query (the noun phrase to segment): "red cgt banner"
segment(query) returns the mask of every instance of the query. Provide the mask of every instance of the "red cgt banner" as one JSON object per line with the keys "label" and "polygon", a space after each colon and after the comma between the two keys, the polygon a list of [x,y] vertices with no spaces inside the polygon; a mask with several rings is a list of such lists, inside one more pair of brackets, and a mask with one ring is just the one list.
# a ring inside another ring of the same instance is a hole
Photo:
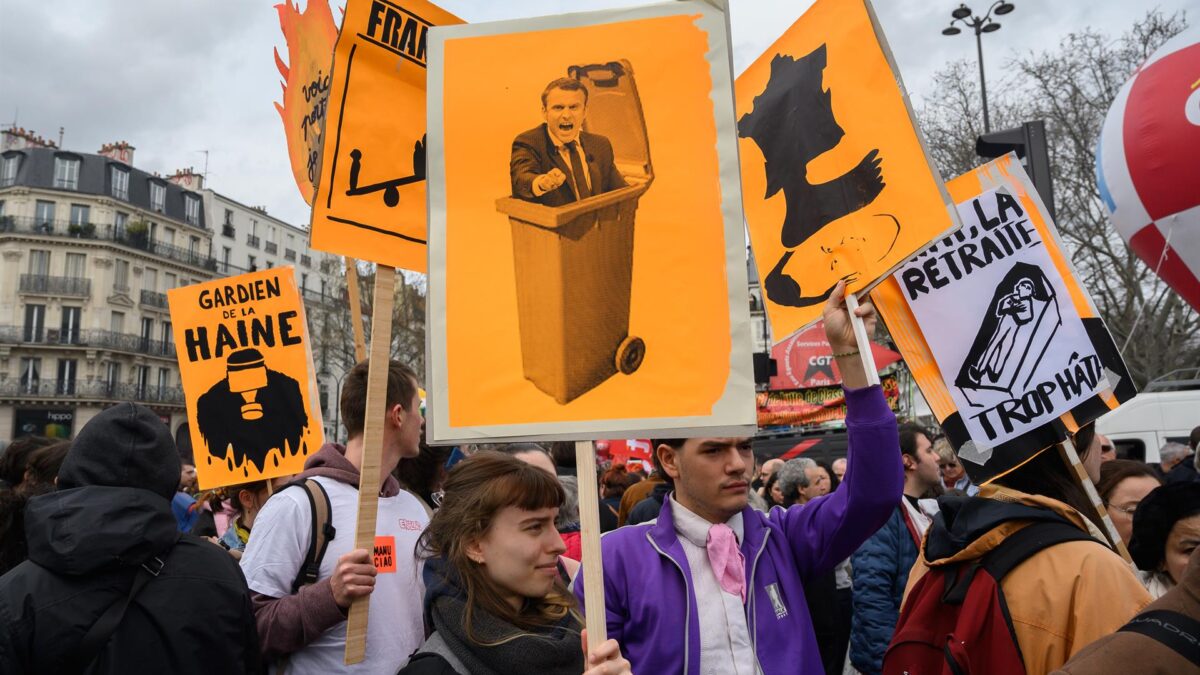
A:
{"label": "red cgt banner", "polygon": [[[836,386],[841,384],[841,376],[833,357],[831,348],[825,337],[823,322],[819,322],[809,328],[794,335],[773,347],[771,356],[777,362],[777,375],[769,380],[769,390],[789,390]],[[872,351],[877,369],[882,369],[901,360],[901,354],[872,342]]]}

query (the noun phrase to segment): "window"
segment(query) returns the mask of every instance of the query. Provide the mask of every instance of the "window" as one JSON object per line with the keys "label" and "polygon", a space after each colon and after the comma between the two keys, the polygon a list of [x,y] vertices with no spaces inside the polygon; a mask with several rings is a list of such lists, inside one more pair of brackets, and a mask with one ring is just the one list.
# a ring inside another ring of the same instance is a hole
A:
{"label": "window", "polygon": [[81,161],[77,158],[61,157],[55,157],[54,170],[54,187],[58,188],[74,190],[78,189],[78,180]]}
{"label": "window", "polygon": [[59,342],[62,344],[75,344],[79,343],[79,335],[81,319],[81,314],[82,308],[78,307],[63,307],[61,317]]}
{"label": "window", "polygon": [[224,275],[229,273],[229,269],[231,254],[231,248],[227,246],[223,248],[222,255],[223,271]]}
{"label": "window", "polygon": [[234,213],[233,210],[226,208],[224,216],[224,225],[233,226],[233,217]]}
{"label": "window", "polygon": [[160,183],[154,182],[150,182],[150,202],[152,211],[164,212],[165,203],[166,187]]}
{"label": "window", "polygon": [[170,371],[166,368],[159,368],[158,373],[158,384],[157,384],[160,397],[163,392],[169,385],[169,375]]}
{"label": "window", "polygon": [[111,172],[111,176],[112,186],[111,193],[113,197],[124,200],[128,200],[129,175],[129,171],[113,165]]}
{"label": "window", "polygon": [[257,271],[256,257],[253,255],[248,255],[248,268],[247,266],[248,271]]}
{"label": "window", "polygon": [[21,387],[22,393],[31,394],[37,393],[40,383],[41,358],[30,358],[26,357],[21,359]]}
{"label": "window", "polygon": [[159,347],[160,353],[167,354],[169,350],[169,346],[172,342],[172,325],[170,321],[163,321],[161,328],[161,341]]}
{"label": "window", "polygon": [[33,249],[29,251],[30,256],[29,259],[28,273],[32,275],[44,276],[49,274],[50,260],[50,251]]}
{"label": "window", "polygon": [[158,281],[157,270],[146,266],[143,277],[143,289],[152,292],[158,292]]}
{"label": "window", "polygon": [[301,273],[301,287],[302,293],[306,289],[307,283],[308,273]]}
{"label": "window", "polygon": [[112,311],[110,319],[110,331],[118,334],[123,333],[125,316],[123,312],[116,311]]}
{"label": "window", "polygon": [[195,256],[199,250],[200,241],[199,237],[195,236],[191,236],[189,240],[189,244],[188,249],[190,256]]}
{"label": "window", "polygon": [[8,186],[14,184],[18,173],[22,156],[19,154],[11,154],[3,158],[2,164],[0,164],[0,187]]}
{"label": "window", "polygon": [[66,253],[66,276],[71,278],[80,279],[85,278],[86,254],[80,253]]}
{"label": "window", "polygon": [[23,340],[26,342],[32,342],[37,343],[43,341],[45,321],[45,305],[38,305],[30,304],[25,306],[25,319]]}
{"label": "window", "polygon": [[127,293],[129,289],[128,283],[129,271],[129,262],[125,260],[116,260],[114,267],[114,292]]}
{"label": "window", "polygon": [[38,226],[52,226],[55,218],[55,202],[41,200],[37,200],[35,210],[35,221]]}
{"label": "window", "polygon": [[70,210],[70,224],[78,226],[83,225],[90,222],[90,208],[88,205],[72,204]]}
{"label": "window", "polygon": [[196,197],[192,195],[185,195],[185,221],[190,224],[198,226],[200,217],[200,200]]}
{"label": "window", "polygon": [[105,378],[106,394],[109,396],[114,396],[116,389],[120,382],[120,363],[115,361],[108,361],[106,368]]}
{"label": "window", "polygon": [[148,379],[150,368],[149,366],[136,366],[136,387],[135,398],[139,400],[145,400],[146,398],[148,383]]}
{"label": "window", "polygon": [[58,359],[57,395],[74,395],[75,391],[75,383],[77,368],[77,361],[73,359]]}
{"label": "window", "polygon": [[169,290],[177,287],[177,274],[169,272],[165,274],[165,290]]}
{"label": "window", "polygon": [[162,241],[167,244],[173,246],[175,243],[175,236],[176,232],[173,228],[164,227],[163,236]]}
{"label": "window", "polygon": [[141,351],[148,352],[150,347],[150,343],[152,339],[153,329],[153,324],[154,322],[152,318],[143,318],[141,324]]}

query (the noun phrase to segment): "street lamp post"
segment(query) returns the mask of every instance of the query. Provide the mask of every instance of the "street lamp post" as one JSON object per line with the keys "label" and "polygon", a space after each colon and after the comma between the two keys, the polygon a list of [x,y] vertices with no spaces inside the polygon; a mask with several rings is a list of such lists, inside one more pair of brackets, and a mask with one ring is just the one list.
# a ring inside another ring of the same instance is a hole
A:
{"label": "street lamp post", "polygon": [[1015,4],[1002,0],[998,0],[993,3],[984,17],[972,16],[972,10],[963,3],[951,12],[952,20],[947,28],[943,29],[942,34],[948,36],[959,35],[962,31],[953,24],[960,22],[973,30],[977,43],[977,50],[980,75],[983,116],[985,133],[990,132],[990,120],[987,99],[981,37],[982,33],[996,32],[1002,25],[991,18],[993,14],[998,16],[1007,14],[1015,10]]}

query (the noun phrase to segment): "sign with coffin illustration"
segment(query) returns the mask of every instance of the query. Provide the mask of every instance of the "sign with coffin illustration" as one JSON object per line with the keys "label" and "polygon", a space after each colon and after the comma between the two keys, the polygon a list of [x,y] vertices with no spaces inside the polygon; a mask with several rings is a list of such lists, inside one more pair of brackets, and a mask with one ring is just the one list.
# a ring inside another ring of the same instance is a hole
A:
{"label": "sign with coffin illustration", "polygon": [[167,291],[198,481],[201,490],[298,473],[308,455],[323,445],[322,424],[312,372],[310,348],[304,311],[291,267],[279,267]]}
{"label": "sign with coffin illustration", "polygon": [[1013,467],[1134,395],[1135,390],[1115,344],[1074,272],[1044,206],[1016,158],[1010,154],[948,183],[965,227],[919,254],[873,291],[872,297],[918,384],[974,480],[981,482]]}
{"label": "sign with coffin illustration", "polygon": [[822,305],[840,279],[847,281],[852,292],[867,290],[928,242],[958,228],[958,219],[940,176],[929,159],[883,33],[867,0],[819,0],[736,80],[736,94],[745,213],[775,344],[820,318]]}

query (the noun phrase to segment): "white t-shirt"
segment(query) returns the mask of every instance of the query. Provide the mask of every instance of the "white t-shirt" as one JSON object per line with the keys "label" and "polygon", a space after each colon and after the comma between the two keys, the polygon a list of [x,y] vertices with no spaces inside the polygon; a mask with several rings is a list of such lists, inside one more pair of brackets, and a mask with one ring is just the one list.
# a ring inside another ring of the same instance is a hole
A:
{"label": "white t-shirt", "polygon": [[[394,497],[379,497],[376,535],[395,537],[395,573],[379,573],[371,596],[365,659],[352,667],[344,665],[346,621],[336,624],[303,649],[290,655],[286,668],[288,675],[321,675],[344,672],[394,675],[424,639],[422,615],[424,588],[421,578],[421,567],[414,554],[418,538],[430,520],[426,511],[412,494],[402,491]],[[307,553],[311,531],[311,515],[308,497],[300,488],[290,488],[272,496],[255,519],[251,536],[240,563],[251,591],[277,598],[291,595],[291,586]],[[319,579],[331,577],[339,557],[354,549],[358,493],[356,487],[325,477],[316,477],[329,496],[331,505],[331,522],[336,531],[321,562]]]}

